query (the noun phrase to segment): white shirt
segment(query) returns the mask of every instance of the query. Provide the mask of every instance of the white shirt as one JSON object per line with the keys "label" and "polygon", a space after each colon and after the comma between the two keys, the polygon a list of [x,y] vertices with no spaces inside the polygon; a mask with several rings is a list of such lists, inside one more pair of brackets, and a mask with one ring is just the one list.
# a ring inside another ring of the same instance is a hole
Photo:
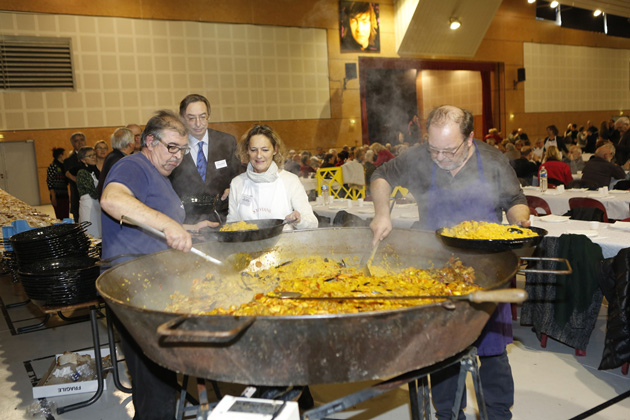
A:
{"label": "white shirt", "polygon": [[[230,185],[228,223],[243,220],[268,219],[268,218],[283,219],[295,210],[299,212],[301,220],[297,225],[296,229],[309,229],[318,227],[318,222],[308,201],[308,197],[302,184],[297,176],[285,170],[278,172],[278,177],[274,182],[266,183],[256,183],[250,180],[246,172],[241,174],[233,179]],[[285,225],[285,229],[290,230],[292,225]]]}

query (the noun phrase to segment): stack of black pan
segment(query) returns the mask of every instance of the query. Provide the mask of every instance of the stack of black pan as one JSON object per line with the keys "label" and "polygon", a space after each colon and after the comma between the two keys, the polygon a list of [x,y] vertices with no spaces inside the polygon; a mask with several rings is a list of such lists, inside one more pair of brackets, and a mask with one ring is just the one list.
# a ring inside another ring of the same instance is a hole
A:
{"label": "stack of black pan", "polygon": [[11,274],[13,282],[18,282],[19,278],[17,277],[18,265],[16,256],[10,245],[9,239],[3,239],[4,250],[2,254],[2,265],[5,272],[9,272]]}
{"label": "stack of black pan", "polygon": [[98,296],[95,287],[95,281],[100,271],[96,264],[98,260],[92,256],[93,251],[90,240],[85,231],[86,224],[60,224],[52,226],[30,230],[12,236],[10,240],[18,263],[18,276],[28,297],[35,303],[42,306],[65,306],[93,300]]}

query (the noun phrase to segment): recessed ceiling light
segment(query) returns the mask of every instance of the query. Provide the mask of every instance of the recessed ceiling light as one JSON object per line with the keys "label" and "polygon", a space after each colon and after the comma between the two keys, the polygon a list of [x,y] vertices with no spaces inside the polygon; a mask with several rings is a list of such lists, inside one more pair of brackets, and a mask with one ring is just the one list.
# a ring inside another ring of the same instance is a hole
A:
{"label": "recessed ceiling light", "polygon": [[456,18],[451,18],[450,21],[450,28],[451,30],[455,30],[459,28],[461,26],[461,22]]}
{"label": "recessed ceiling light", "polygon": [[603,12],[599,9],[598,9],[594,11],[593,14],[596,17],[601,15],[602,13]]}
{"label": "recessed ceiling light", "polygon": [[532,4],[536,2],[536,0],[527,0],[529,4]]}
{"label": "recessed ceiling light", "polygon": [[555,0],[551,2],[550,5],[551,8],[555,8],[558,7],[559,4],[558,1]]}

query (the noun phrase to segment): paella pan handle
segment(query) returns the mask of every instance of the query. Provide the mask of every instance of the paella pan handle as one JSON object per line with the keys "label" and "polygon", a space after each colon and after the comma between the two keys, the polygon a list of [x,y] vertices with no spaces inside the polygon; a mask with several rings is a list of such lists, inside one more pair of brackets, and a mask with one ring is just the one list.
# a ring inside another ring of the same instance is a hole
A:
{"label": "paella pan handle", "polygon": [[519,273],[533,273],[550,274],[563,275],[572,273],[572,269],[570,264],[568,260],[564,258],[544,257],[519,257],[521,261],[550,261],[563,262],[566,266],[565,270],[539,269],[519,269]]}
{"label": "paella pan handle", "polygon": [[252,325],[256,318],[254,317],[246,317],[241,319],[234,328],[227,330],[223,330],[209,331],[206,329],[195,330],[182,328],[185,323],[194,321],[197,317],[185,315],[173,319],[158,326],[156,331],[160,337],[168,341],[185,342],[202,342],[217,343],[228,342]]}

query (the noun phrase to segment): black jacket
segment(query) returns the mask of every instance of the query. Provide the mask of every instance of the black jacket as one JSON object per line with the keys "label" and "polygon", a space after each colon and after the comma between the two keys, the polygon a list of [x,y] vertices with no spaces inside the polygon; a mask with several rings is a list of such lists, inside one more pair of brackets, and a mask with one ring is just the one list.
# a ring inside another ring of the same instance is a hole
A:
{"label": "black jacket", "polygon": [[585,163],[581,180],[586,182],[590,182],[598,187],[608,187],[612,178],[617,179],[625,179],[626,174],[622,167],[617,165],[597,156],[592,156],[586,164]]}
{"label": "black jacket", "polygon": [[[236,141],[233,135],[208,128],[208,150],[206,178],[204,183],[190,154],[185,155],[180,165],[170,174],[169,178],[175,191],[182,200],[186,211],[186,218],[184,223],[193,224],[203,220],[216,220],[213,211],[213,206],[207,205],[215,198],[229,188],[231,180],[242,172],[242,167],[240,161],[236,155]],[[227,216],[228,200],[226,199],[217,209],[223,216]],[[198,205],[194,202],[203,204]]]}
{"label": "black jacket", "polygon": [[613,258],[604,260],[603,267],[603,275],[600,279],[600,287],[609,304],[604,351],[599,369],[613,369],[619,367],[623,364],[630,361],[630,248],[624,248]]}
{"label": "black jacket", "polygon": [[530,180],[533,176],[537,175],[539,166],[536,163],[532,162],[525,158],[521,157],[521,158],[514,160],[512,164],[514,168],[518,178],[522,178]]}
{"label": "black jacket", "polygon": [[117,149],[113,149],[106,157],[104,161],[102,169],[99,177],[99,181],[97,186],[97,190],[98,198],[100,201],[105,180],[107,176],[113,165],[125,156],[123,152]]}

